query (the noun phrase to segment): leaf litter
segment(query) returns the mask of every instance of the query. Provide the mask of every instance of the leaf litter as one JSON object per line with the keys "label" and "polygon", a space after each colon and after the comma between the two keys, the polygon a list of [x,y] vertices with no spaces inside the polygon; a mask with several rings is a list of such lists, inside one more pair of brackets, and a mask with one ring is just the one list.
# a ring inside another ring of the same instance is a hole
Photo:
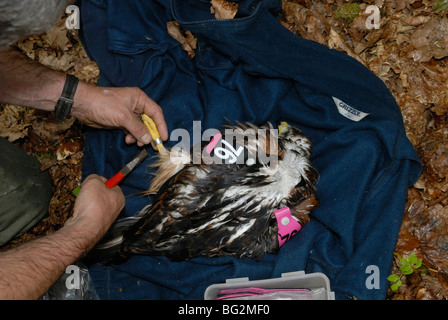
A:
{"label": "leaf litter", "polygon": [[[416,0],[382,0],[370,1],[318,0],[283,0],[283,12],[280,19],[283,26],[298,36],[346,53],[363,64],[383,80],[395,98],[402,112],[407,135],[417,152],[424,166],[422,175],[414,186],[409,189],[403,220],[396,246],[391,274],[398,273],[401,265],[398,257],[415,256],[422,260],[422,266],[405,277],[401,286],[396,290],[389,289],[387,299],[396,300],[440,300],[448,298],[448,175],[448,98],[446,89],[448,85],[448,5],[446,1]],[[80,183],[83,146],[83,126],[72,118],[61,124],[56,122],[52,114],[17,106],[0,105],[0,135],[7,138],[41,161],[43,170],[49,170],[55,191],[49,210],[49,215],[31,230],[2,248],[5,249],[58,229],[71,214],[74,201],[71,191]],[[99,74],[97,65],[89,60],[79,41],[75,30],[66,30],[64,16],[46,34],[31,36],[16,46],[29,57],[51,68],[73,74],[90,83],[95,83]],[[222,0],[212,0],[211,5],[211,15],[218,19],[230,19],[236,17],[238,6],[233,3]],[[182,30],[174,23],[169,23],[170,34],[178,40],[193,60],[196,41],[188,30]],[[379,29],[369,28],[366,22],[370,14],[365,11],[368,5],[376,5],[381,12]]]}

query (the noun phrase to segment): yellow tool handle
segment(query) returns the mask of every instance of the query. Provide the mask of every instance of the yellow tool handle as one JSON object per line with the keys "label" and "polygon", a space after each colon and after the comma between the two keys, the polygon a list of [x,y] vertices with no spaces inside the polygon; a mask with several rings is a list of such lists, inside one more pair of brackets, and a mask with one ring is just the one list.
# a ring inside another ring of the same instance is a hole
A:
{"label": "yellow tool handle", "polygon": [[159,152],[160,152],[165,149],[164,147],[155,123],[154,122],[148,115],[144,114],[141,117],[143,122],[149,131],[154,142]]}

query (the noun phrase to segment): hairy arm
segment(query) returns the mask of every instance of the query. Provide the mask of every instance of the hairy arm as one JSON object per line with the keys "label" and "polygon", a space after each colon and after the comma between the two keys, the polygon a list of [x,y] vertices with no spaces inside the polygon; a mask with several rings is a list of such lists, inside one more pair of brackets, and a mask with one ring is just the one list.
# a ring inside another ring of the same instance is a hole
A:
{"label": "hairy arm", "polygon": [[9,50],[7,51],[0,51],[0,102],[8,103],[16,105],[27,106],[42,110],[53,111],[56,103],[61,95],[65,80],[65,75],[45,67],[37,63],[15,50]]}
{"label": "hairy arm", "polygon": [[[151,99],[141,89],[128,87],[122,88],[105,88],[87,84],[80,81],[75,95],[72,110],[72,115],[82,122],[90,126],[100,128],[120,128],[127,132],[126,142],[131,143],[136,142],[140,145],[151,143],[151,138],[146,128],[140,120],[140,115],[144,113],[152,117],[156,124],[163,140],[168,138],[167,128],[162,110],[158,104]],[[53,70],[39,64],[15,50],[0,51],[0,103],[6,103],[30,107],[42,110],[53,111],[63,89],[65,81],[65,74]]]}
{"label": "hairy arm", "polygon": [[0,299],[37,299],[43,295],[58,279],[63,273],[68,265],[75,263],[78,257],[82,256],[89,246],[88,242],[84,239],[82,232],[73,228],[64,228],[52,234],[26,243],[19,247],[10,250],[0,254]]}
{"label": "hairy arm", "polygon": [[33,240],[13,249],[0,253],[0,299],[36,299],[42,296],[63,273],[67,266],[74,263],[88,252],[103,236],[124,206],[124,197],[119,187],[108,189],[104,184],[106,179],[92,174],[84,181],[76,202],[73,215],[62,228],[52,234]]}

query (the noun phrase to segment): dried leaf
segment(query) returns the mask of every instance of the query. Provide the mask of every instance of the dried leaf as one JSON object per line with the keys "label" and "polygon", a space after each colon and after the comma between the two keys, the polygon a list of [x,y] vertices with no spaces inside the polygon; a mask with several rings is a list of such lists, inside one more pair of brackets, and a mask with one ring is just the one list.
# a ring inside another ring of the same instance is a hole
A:
{"label": "dried leaf", "polygon": [[238,11],[238,3],[233,2],[224,0],[212,0],[210,1],[211,5],[211,13],[214,14],[216,19],[233,19],[237,13]]}
{"label": "dried leaf", "polygon": [[53,69],[58,70],[65,72],[66,72],[71,68],[74,66],[73,57],[70,53],[65,53],[60,57],[59,58],[50,53],[45,53],[48,51],[41,51],[41,53],[39,56],[39,62],[43,65]]}
{"label": "dried leaf", "polygon": [[53,27],[44,34],[42,36],[43,40],[47,42],[50,46],[54,46],[58,48],[63,51],[67,51],[70,47],[72,47],[71,43],[67,35],[67,29],[65,25],[65,20],[63,19],[59,19]]}
{"label": "dried leaf", "polygon": [[328,47],[331,49],[336,49],[343,52],[357,60],[361,63],[365,65],[365,63],[359,55],[354,52],[354,51],[338,33],[332,28],[331,27],[330,32],[328,39]]}
{"label": "dried leaf", "polygon": [[412,58],[417,62],[425,62],[433,58],[440,59],[448,56],[448,18],[444,16],[444,17],[432,19],[420,27],[418,27],[412,35],[410,40],[415,50],[412,53]]}
{"label": "dried leaf", "polygon": [[197,48],[197,40],[190,31],[183,30],[177,21],[171,21],[167,23],[167,28],[168,34],[181,44],[183,49],[186,51],[190,59],[194,58],[195,54],[194,50]]}
{"label": "dried leaf", "polygon": [[25,107],[21,107],[10,105],[0,105],[0,136],[9,140],[10,142],[14,142],[19,139],[26,137],[28,134],[28,130],[31,125],[31,121],[35,119],[34,110]]}

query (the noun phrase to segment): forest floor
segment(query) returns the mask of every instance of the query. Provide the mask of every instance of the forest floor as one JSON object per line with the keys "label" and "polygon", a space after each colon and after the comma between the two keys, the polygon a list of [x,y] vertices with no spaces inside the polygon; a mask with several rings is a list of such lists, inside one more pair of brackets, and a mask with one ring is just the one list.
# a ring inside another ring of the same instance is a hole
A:
{"label": "forest floor", "polygon": [[[295,0],[283,0],[282,24],[292,32],[304,38],[344,52],[361,62],[385,82],[395,98],[402,112],[407,135],[414,146],[424,166],[423,173],[415,185],[409,189],[402,225],[395,250],[392,274],[400,275],[400,267],[414,256],[423,262],[421,266],[416,265],[405,275],[401,276],[402,285],[396,290],[389,289],[387,299],[396,300],[445,300],[448,296],[448,96],[448,16],[448,0],[392,0],[358,1],[330,0],[325,1]],[[53,232],[61,227],[71,214],[75,197],[70,192],[80,183],[83,151],[83,125],[73,119],[60,123],[54,120],[54,115],[29,108],[0,104],[0,134],[40,160],[42,164],[42,170],[48,170],[54,185],[54,195],[49,206],[49,215],[29,231],[0,248],[4,250],[43,235]],[[98,67],[87,56],[79,40],[76,30],[67,30],[63,16],[46,34],[31,36],[17,44],[17,48],[31,58],[51,68],[75,75],[83,81],[95,83],[99,75]],[[379,9],[379,28],[373,26],[374,11],[365,10],[370,4]]]}

